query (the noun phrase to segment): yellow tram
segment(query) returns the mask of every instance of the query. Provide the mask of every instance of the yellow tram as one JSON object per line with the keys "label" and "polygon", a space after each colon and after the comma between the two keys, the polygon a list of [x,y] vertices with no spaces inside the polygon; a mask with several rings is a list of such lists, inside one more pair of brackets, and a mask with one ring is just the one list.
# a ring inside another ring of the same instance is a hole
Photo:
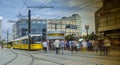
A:
{"label": "yellow tram", "polygon": [[29,37],[32,37],[30,38],[31,40],[31,44],[27,43],[30,42],[28,40],[28,36],[21,37],[13,40],[10,42],[12,43],[11,48],[15,49],[19,49],[30,50],[41,50],[43,48],[42,43],[41,41],[40,43],[40,36],[33,35]]}
{"label": "yellow tram", "polygon": [[12,46],[12,42],[10,41],[6,43],[3,43],[3,47],[6,48],[11,48]]}

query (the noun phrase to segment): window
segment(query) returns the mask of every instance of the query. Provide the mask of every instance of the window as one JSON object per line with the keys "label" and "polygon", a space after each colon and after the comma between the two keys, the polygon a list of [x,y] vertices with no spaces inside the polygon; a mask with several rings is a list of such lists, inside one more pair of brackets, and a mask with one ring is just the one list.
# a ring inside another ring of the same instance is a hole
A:
{"label": "window", "polygon": [[41,25],[36,26],[39,28],[41,28]]}
{"label": "window", "polygon": [[22,40],[23,45],[24,44],[27,44],[29,42],[27,41],[29,40],[26,39]]}
{"label": "window", "polygon": [[108,25],[112,25],[116,23],[115,22],[114,20],[109,20],[108,23]]}
{"label": "window", "polygon": [[70,28],[70,25],[66,25],[66,28]]}
{"label": "window", "polygon": [[46,29],[46,24],[44,24],[43,23],[42,28]]}
{"label": "window", "polygon": [[120,23],[120,13],[118,12],[117,11],[115,18],[116,18],[115,22],[116,20],[116,24]]}
{"label": "window", "polygon": [[112,7],[112,3],[109,1],[107,1],[106,4],[106,9],[110,9]]}
{"label": "window", "polygon": [[42,37],[42,40],[46,40],[46,37]]}
{"label": "window", "polygon": [[46,33],[42,33],[43,36],[46,36]]}
{"label": "window", "polygon": [[100,22],[106,22],[106,16],[102,16],[100,19]]}
{"label": "window", "polygon": [[41,41],[41,37],[40,36],[36,36],[31,38],[32,39],[32,43],[36,43]]}
{"label": "window", "polygon": [[108,25],[112,25],[115,24],[115,15],[114,14],[110,14],[107,18],[107,23]]}
{"label": "window", "polygon": [[45,24],[46,24],[46,21],[43,21],[40,23]]}
{"label": "window", "polygon": [[36,23],[36,21],[32,21],[32,23]]}
{"label": "window", "polygon": [[118,19],[116,19],[116,24],[118,24],[119,23],[120,25],[120,18]]}
{"label": "window", "polygon": [[42,32],[46,32],[46,29],[42,29]]}

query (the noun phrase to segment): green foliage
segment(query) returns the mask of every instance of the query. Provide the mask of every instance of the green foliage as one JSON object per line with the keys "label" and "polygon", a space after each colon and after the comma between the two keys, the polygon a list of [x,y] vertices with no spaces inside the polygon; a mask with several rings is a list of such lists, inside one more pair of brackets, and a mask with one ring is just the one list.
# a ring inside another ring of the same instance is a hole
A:
{"label": "green foliage", "polygon": [[84,36],[83,35],[83,39],[87,40],[91,39],[92,40],[97,38],[97,34],[96,36],[93,31],[92,33],[87,36],[88,35]]}
{"label": "green foliage", "polygon": [[0,44],[3,44],[1,43],[5,42],[4,38],[3,40],[0,40]]}
{"label": "green foliage", "polygon": [[65,38],[67,41],[74,40],[74,35],[72,34],[68,34],[70,35],[65,36]]}

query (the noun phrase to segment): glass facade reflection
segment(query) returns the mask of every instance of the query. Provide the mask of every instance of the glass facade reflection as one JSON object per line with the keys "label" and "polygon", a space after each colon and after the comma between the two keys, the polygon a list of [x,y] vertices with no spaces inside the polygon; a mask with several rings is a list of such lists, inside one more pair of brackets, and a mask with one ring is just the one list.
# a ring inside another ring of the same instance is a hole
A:
{"label": "glass facade reflection", "polygon": [[[31,22],[31,34],[38,34],[42,35],[41,38],[43,40],[47,39],[46,38],[46,27],[47,25],[46,24],[47,20],[41,19],[32,19]],[[22,19],[20,20],[13,25],[14,39],[20,37],[29,35],[28,34],[28,23],[26,19]]]}

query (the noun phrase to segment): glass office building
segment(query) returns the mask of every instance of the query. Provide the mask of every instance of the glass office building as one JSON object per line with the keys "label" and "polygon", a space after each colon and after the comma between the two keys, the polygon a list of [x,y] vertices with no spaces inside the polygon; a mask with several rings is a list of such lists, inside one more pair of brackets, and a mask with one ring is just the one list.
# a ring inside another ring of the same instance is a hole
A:
{"label": "glass office building", "polygon": [[[31,36],[32,34],[36,34],[41,35],[40,38],[41,40],[45,40],[46,38],[46,27],[47,25],[46,24],[47,20],[43,19],[32,19],[31,22],[31,32],[30,30],[31,34],[30,32]],[[24,36],[27,36],[28,34],[28,23],[27,19],[20,19],[20,20],[16,22],[13,26],[13,30],[14,36],[13,34],[15,40],[16,37],[17,38]]]}

